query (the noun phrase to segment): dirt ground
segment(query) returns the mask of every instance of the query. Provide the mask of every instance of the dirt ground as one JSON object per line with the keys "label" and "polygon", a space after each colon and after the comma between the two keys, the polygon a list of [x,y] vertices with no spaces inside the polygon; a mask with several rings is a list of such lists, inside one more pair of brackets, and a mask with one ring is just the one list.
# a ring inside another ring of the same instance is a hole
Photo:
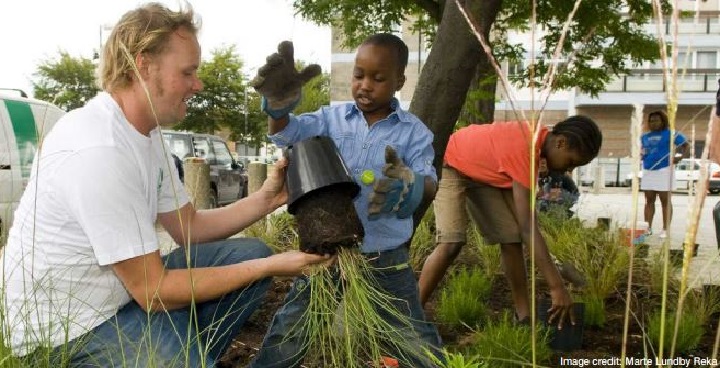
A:
{"label": "dirt ground", "polygon": [[[606,300],[607,323],[601,328],[585,326],[583,333],[582,349],[571,352],[555,352],[548,367],[560,367],[560,358],[607,358],[620,357],[622,341],[625,308],[624,290]],[[220,367],[235,368],[246,367],[260,346],[264,335],[274,313],[282,304],[285,294],[289,291],[291,279],[275,279],[273,286],[267,295],[263,307],[252,316],[220,363]],[[489,305],[490,313],[498,314],[511,308],[510,293],[503,277],[498,277],[493,285]],[[696,356],[702,358],[711,357],[715,334],[718,324],[718,316],[714,316],[706,328],[706,332],[698,349],[689,354],[683,354],[684,358]],[[627,356],[644,357],[644,348],[641,326],[632,320],[629,327],[627,350]],[[463,339],[470,335],[469,331],[450,330],[439,324],[439,330],[445,344],[449,346],[462,344]],[[634,292],[635,297],[630,307],[637,313],[641,313],[643,308],[658,302],[657,298],[650,297],[639,289]],[[430,301],[427,307],[428,316],[432,319],[434,311],[434,301]]]}

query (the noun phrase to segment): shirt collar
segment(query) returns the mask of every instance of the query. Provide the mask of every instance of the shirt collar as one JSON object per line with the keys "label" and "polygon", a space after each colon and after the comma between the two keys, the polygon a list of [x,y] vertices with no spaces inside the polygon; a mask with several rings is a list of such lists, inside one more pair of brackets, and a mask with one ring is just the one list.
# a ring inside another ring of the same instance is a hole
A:
{"label": "shirt collar", "polygon": [[[392,111],[386,119],[397,121],[408,121],[408,113],[401,108],[399,100],[393,96],[390,103]],[[361,114],[361,112],[357,106],[355,102],[351,104],[348,104],[346,109],[345,118],[348,119],[357,114]]]}

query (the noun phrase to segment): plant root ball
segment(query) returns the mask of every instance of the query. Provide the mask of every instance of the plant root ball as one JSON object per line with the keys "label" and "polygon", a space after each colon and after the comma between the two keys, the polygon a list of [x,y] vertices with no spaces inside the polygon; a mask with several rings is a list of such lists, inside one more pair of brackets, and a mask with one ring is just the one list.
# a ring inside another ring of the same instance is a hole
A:
{"label": "plant root ball", "polygon": [[338,247],[358,247],[364,236],[364,229],[353,204],[352,191],[348,186],[334,185],[312,191],[299,199],[295,212],[301,251],[316,254],[335,254]]}

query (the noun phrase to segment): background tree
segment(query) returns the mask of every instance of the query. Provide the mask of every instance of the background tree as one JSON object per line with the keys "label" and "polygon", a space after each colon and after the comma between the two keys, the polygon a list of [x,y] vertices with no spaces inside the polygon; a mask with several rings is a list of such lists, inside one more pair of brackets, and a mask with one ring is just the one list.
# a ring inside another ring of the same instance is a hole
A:
{"label": "background tree", "polygon": [[53,103],[67,111],[80,107],[97,94],[99,90],[95,82],[95,66],[90,59],[82,57],[73,57],[64,51],[59,51],[59,59],[47,59],[42,61],[34,75],[37,79],[32,81],[35,98]]}
{"label": "background tree", "polygon": [[[315,111],[321,107],[330,104],[330,94],[329,90],[330,86],[330,75],[324,72],[316,78],[314,78],[304,85],[302,91],[302,98],[300,102],[293,112],[294,114],[298,114]],[[296,61],[296,67],[299,71],[305,68],[308,64],[302,61]]]}
{"label": "background tree", "polygon": [[[354,47],[369,34],[390,30],[408,16],[416,18],[414,27],[430,35],[432,46],[422,71],[411,102],[410,111],[420,117],[435,134],[436,168],[441,162],[449,136],[455,127],[469,91],[482,91],[474,94],[465,121],[488,122],[493,121],[496,73],[458,7],[458,2],[466,11],[479,33],[490,40],[493,55],[501,61],[506,60],[517,64],[529,57],[529,45],[508,44],[508,32],[513,30],[528,31],[535,5],[537,30],[543,29],[539,42],[535,46],[535,62],[521,66],[519,76],[513,80],[519,88],[532,83],[539,88],[543,87],[543,77],[549,66],[545,60],[555,59],[554,50],[559,41],[562,28],[575,3],[567,0],[546,0],[540,1],[512,0],[389,0],[380,2],[359,0],[316,1],[312,0],[294,0],[294,7],[300,15],[317,23],[333,25],[342,31],[346,46]],[[651,0],[583,0],[570,24],[569,32],[562,45],[559,57],[568,61],[556,81],[554,89],[576,87],[582,92],[596,95],[614,75],[627,72],[633,65],[659,58],[658,42],[641,28],[652,16]]]}
{"label": "background tree", "polygon": [[180,130],[188,130],[196,132],[212,134],[224,127],[232,127],[242,123],[244,119],[243,113],[245,109],[244,102],[244,94],[246,86],[242,72],[243,61],[235,51],[234,46],[217,48],[211,52],[211,60],[202,62],[198,70],[198,76],[204,85],[203,90],[195,95],[188,103],[188,112],[184,120],[173,128]]}

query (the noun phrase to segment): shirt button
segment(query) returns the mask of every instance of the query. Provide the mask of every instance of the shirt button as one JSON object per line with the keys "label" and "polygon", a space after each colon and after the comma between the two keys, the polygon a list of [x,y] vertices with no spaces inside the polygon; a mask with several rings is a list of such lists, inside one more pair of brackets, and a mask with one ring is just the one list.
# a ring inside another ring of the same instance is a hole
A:
{"label": "shirt button", "polygon": [[368,145],[370,144],[366,143],[364,144],[363,145],[363,149],[366,149],[370,146]]}

